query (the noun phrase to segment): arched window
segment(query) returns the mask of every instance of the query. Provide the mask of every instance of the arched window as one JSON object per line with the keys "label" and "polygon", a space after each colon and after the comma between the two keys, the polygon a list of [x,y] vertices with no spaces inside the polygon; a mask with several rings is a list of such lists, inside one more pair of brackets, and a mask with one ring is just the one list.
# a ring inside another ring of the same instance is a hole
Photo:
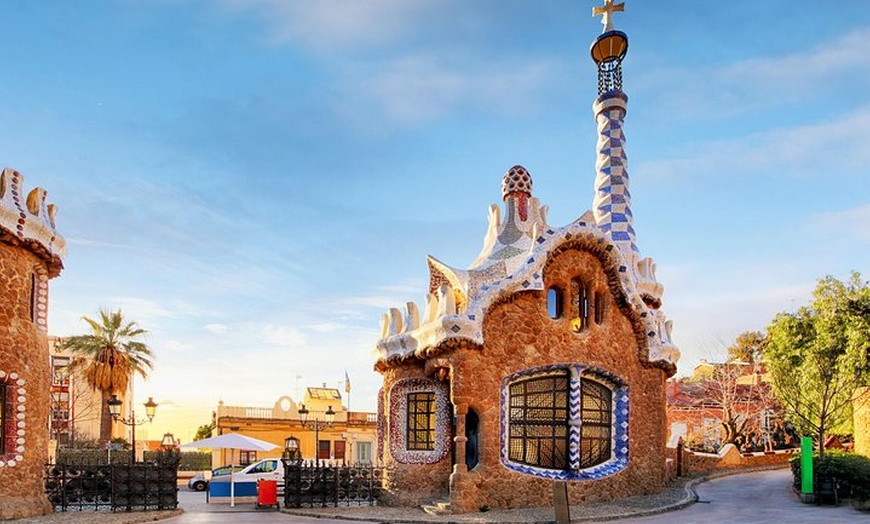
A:
{"label": "arched window", "polygon": [[547,302],[548,313],[551,319],[557,319],[561,317],[563,312],[563,295],[561,289],[555,287],[551,287],[548,289]]}
{"label": "arched window", "polygon": [[627,465],[628,447],[628,403],[627,388],[616,383],[608,372],[602,375],[597,371],[578,364],[547,366],[517,373],[503,380],[503,434],[502,461],[507,467],[526,473],[555,478],[571,479],[594,478],[615,473]]}
{"label": "arched window", "polygon": [[589,319],[590,302],[589,291],[585,283],[579,279],[575,279],[571,281],[571,295],[573,319],[572,320],[572,327],[577,333],[588,327]]}
{"label": "arched window", "polygon": [[594,320],[597,325],[601,325],[604,321],[605,309],[605,305],[604,294],[599,291],[595,291],[594,310]]}
{"label": "arched window", "polygon": [[551,469],[566,469],[568,465],[569,377],[567,370],[558,373],[521,379],[511,384],[509,388],[509,459],[514,462]]}
{"label": "arched window", "polygon": [[405,464],[432,464],[443,460],[451,450],[452,440],[452,413],[450,407],[448,383],[432,379],[414,378],[406,378],[394,383],[389,392],[389,409],[384,405],[384,411],[389,420],[388,435],[384,435],[390,454],[397,462]]}

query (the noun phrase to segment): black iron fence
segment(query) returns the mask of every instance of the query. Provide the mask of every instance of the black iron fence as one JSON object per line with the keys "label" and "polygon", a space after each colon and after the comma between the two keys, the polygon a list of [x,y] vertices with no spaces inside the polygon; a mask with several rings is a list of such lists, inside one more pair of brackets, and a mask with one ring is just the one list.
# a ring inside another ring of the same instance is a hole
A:
{"label": "black iron fence", "polygon": [[163,454],[153,461],[148,462],[121,464],[95,464],[89,465],[60,463],[47,465],[45,479],[45,492],[56,511],[83,510],[154,510],[175,509],[178,504],[177,484],[178,454],[172,452]]}
{"label": "black iron fence", "polygon": [[342,465],[322,464],[292,460],[284,460],[284,507],[294,507],[376,505],[382,492],[383,481],[385,476],[385,468],[371,464]]}

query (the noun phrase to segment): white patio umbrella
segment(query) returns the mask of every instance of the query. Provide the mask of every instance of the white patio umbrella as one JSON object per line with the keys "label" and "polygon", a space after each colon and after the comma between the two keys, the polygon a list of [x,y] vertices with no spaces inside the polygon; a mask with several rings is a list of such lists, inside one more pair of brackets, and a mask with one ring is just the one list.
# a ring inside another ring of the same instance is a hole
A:
{"label": "white patio umbrella", "polygon": [[[183,448],[199,448],[222,449],[231,449],[231,454],[230,466],[234,461],[234,450],[268,451],[278,447],[278,445],[236,433],[229,433],[221,435],[187,443],[178,447]],[[234,508],[234,472],[230,472],[230,506]]]}

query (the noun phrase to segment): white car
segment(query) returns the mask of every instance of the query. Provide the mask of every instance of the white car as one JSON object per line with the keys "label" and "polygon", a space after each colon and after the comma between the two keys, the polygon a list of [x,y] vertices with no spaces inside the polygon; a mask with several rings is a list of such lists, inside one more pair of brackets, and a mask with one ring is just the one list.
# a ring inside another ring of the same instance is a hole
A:
{"label": "white car", "polygon": [[279,481],[279,484],[283,484],[283,468],[278,458],[268,458],[249,465],[240,471],[233,474],[233,478],[234,482],[255,482],[260,479],[273,480]]}
{"label": "white car", "polygon": [[[280,458],[268,458],[249,465],[232,475],[233,490],[236,497],[257,496],[257,480],[277,480],[277,492],[279,497],[283,495],[284,483],[284,473]],[[209,490],[212,497],[223,497],[230,496],[231,475],[224,475],[212,479],[209,485]]]}

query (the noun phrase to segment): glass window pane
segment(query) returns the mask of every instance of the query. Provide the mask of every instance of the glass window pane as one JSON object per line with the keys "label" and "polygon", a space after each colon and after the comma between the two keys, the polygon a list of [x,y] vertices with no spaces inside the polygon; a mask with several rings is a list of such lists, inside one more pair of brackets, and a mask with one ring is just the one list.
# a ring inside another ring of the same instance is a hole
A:
{"label": "glass window pane", "polygon": [[408,393],[407,400],[406,449],[411,450],[435,450],[435,396],[434,392]]}
{"label": "glass window pane", "polygon": [[568,463],[567,442],[568,408],[568,370],[561,374],[524,379],[510,386],[509,413],[509,439],[508,454],[511,461],[537,466],[555,469],[565,469]]}
{"label": "glass window pane", "polygon": [[612,391],[606,386],[588,379],[582,379],[581,425],[580,460],[580,468],[586,468],[608,461],[611,455]]}

